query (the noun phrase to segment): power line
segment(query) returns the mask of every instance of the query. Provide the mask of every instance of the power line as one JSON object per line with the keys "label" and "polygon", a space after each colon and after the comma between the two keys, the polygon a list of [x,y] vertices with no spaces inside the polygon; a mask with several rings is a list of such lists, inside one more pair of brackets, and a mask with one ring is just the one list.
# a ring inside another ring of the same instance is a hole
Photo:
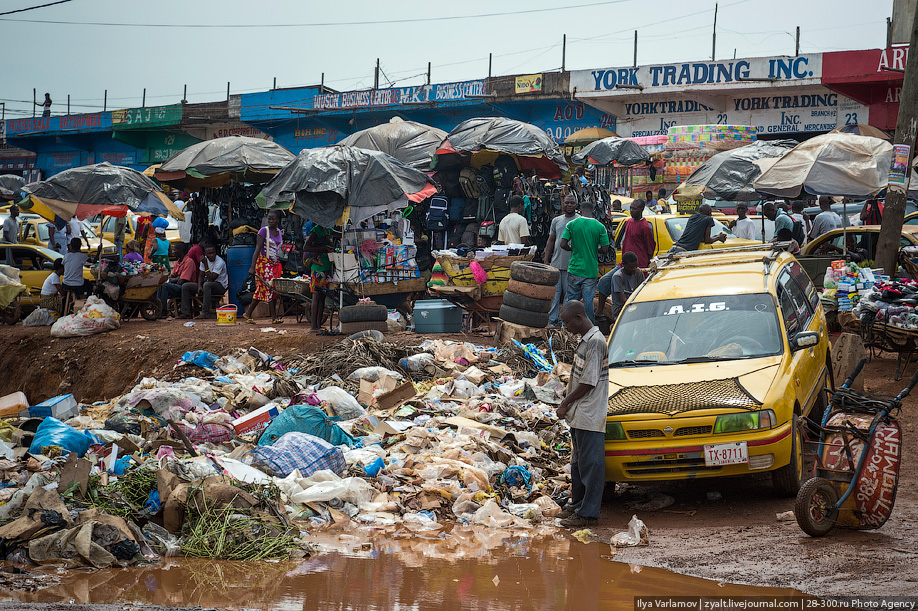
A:
{"label": "power line", "polygon": [[75,21],[19,19],[0,19],[0,21],[11,21],[22,23],[116,27],[165,28],[192,29],[240,29],[263,28],[307,28],[397,24],[403,24],[450,21],[532,14],[627,3],[635,0],[607,0],[605,1],[566,6],[520,10],[472,15],[464,15],[402,19],[354,21],[346,22],[303,23],[295,24],[288,23],[266,24],[166,24],[144,23],[82,22]]}
{"label": "power line", "polygon": [[40,5],[13,10],[0,13],[0,16],[29,11],[47,7],[60,4],[67,3],[73,0],[59,0],[57,1]]}

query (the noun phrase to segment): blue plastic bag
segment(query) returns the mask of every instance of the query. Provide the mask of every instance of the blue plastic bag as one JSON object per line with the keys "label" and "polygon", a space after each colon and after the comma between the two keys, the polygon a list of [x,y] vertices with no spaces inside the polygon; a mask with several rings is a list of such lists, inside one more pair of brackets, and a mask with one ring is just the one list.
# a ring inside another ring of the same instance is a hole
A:
{"label": "blue plastic bag", "polygon": [[67,453],[74,452],[81,458],[85,455],[91,444],[99,443],[97,439],[87,431],[79,431],[53,417],[47,417],[40,424],[34,436],[28,452],[34,454],[40,454],[43,447],[54,446],[61,446]]}
{"label": "blue plastic bag", "polygon": [[219,357],[213,354],[203,350],[199,350],[195,351],[189,351],[183,354],[181,358],[181,362],[186,363],[191,363],[200,367],[205,368],[214,369],[217,361]]}
{"label": "blue plastic bag", "polygon": [[531,481],[532,477],[528,470],[524,467],[515,465],[507,468],[501,476],[501,483],[511,487],[517,487],[526,486],[530,491],[532,487]]}
{"label": "blue plastic bag", "polygon": [[291,432],[297,432],[309,434],[324,440],[334,445],[345,445],[349,447],[359,446],[360,444],[355,438],[342,429],[318,407],[308,405],[299,404],[289,406],[271,422],[259,439],[258,446],[268,446],[273,444],[285,434]]}

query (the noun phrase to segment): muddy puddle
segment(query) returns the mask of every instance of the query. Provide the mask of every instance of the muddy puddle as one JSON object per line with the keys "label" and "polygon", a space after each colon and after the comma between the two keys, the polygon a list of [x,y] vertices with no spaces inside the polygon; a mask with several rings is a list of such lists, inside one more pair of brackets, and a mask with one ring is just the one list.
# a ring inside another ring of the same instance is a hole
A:
{"label": "muddy puddle", "polygon": [[555,529],[503,531],[455,527],[448,533],[370,530],[308,535],[318,550],[311,558],[293,561],[239,562],[170,558],[146,567],[82,572],[32,568],[29,575],[1,573],[0,600],[24,602],[67,602],[88,604],[125,603],[275,610],[326,609],[382,610],[403,609],[445,610],[548,609],[634,609],[633,597],[643,595],[741,596],[746,595],[788,596],[800,593],[794,590],[737,585],[683,576],[664,570],[616,562],[609,544],[582,543]]}

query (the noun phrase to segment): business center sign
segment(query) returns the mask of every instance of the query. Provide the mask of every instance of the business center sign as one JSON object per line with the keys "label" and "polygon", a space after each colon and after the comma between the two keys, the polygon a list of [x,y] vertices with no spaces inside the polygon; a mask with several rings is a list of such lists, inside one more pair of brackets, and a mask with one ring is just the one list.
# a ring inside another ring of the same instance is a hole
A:
{"label": "business center sign", "polygon": [[461,100],[469,98],[480,98],[485,92],[485,80],[470,81],[384,89],[354,91],[341,93],[316,95],[313,99],[313,108],[324,110],[334,110],[379,107],[398,105],[420,104]]}

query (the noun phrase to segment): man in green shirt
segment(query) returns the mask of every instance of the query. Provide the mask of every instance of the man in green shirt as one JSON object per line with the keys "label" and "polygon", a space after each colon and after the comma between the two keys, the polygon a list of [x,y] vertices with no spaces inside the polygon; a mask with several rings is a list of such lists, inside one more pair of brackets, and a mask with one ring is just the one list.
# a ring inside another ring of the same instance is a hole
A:
{"label": "man in green shirt", "polygon": [[593,217],[592,203],[584,203],[580,209],[581,218],[574,219],[567,224],[562,235],[561,248],[572,253],[568,265],[568,274],[566,296],[566,301],[578,301],[582,298],[585,310],[589,319],[595,323],[595,316],[593,302],[599,276],[598,255],[608,253],[610,243],[608,233],[604,225]]}

